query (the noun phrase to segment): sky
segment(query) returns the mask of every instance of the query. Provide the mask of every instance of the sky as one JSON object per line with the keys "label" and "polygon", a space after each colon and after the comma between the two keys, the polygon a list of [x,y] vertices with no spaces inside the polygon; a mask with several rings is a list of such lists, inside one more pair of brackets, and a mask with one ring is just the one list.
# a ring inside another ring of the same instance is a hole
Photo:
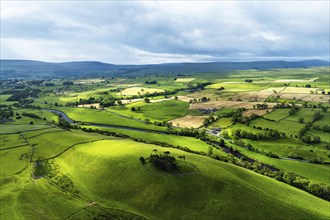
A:
{"label": "sky", "polygon": [[330,4],[328,0],[322,1],[287,1],[283,0],[271,1],[98,1],[17,1],[1,0],[1,59],[23,59],[56,62],[79,61],[98,61],[116,64],[138,64],[196,62],[233,61],[278,60],[330,59]]}

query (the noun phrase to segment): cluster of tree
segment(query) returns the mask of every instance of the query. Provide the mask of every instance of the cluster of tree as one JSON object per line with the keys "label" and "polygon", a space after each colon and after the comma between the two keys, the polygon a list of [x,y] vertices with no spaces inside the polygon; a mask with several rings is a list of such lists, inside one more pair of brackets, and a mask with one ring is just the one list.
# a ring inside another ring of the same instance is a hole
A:
{"label": "cluster of tree", "polygon": [[270,129],[266,130],[262,133],[254,133],[246,131],[246,130],[237,129],[233,131],[233,135],[239,138],[242,138],[254,140],[274,140],[279,139],[286,136],[285,133],[277,131],[278,130]]}
{"label": "cluster of tree", "polygon": [[5,120],[11,118],[9,117],[13,117],[14,113],[14,112],[11,106],[9,105],[0,105],[0,120]]}
{"label": "cluster of tree", "polygon": [[69,122],[64,119],[64,118],[59,116],[58,122],[58,126],[64,129],[69,130],[71,127]]}
{"label": "cluster of tree", "polygon": [[312,118],[312,122],[314,122],[323,118],[323,115],[318,111],[317,111],[313,114]]}
{"label": "cluster of tree", "polygon": [[[168,172],[177,170],[178,168],[177,162],[174,156],[169,155],[170,153],[171,152],[167,151],[162,154],[152,153],[148,159],[149,163],[156,168],[160,170]],[[140,160],[142,163],[141,159]]]}
{"label": "cluster of tree", "polygon": [[[162,121],[164,122],[157,121],[155,121],[152,123],[158,126],[165,126],[170,129],[171,129],[172,125],[172,122]],[[137,107],[137,110],[140,110],[140,107]]]}
{"label": "cluster of tree", "polygon": [[245,116],[242,116],[242,114],[238,115],[240,114],[234,114],[232,118],[232,122],[235,123],[239,123],[248,125],[250,124],[250,120],[249,117]]}
{"label": "cluster of tree", "polygon": [[303,128],[299,130],[298,135],[299,138],[302,138],[305,134],[310,128],[312,125],[311,121],[310,123],[309,121]]}
{"label": "cluster of tree", "polygon": [[200,139],[205,140],[206,136],[206,132],[203,128],[203,130],[200,130],[192,128],[184,128],[180,130],[174,130],[171,128],[169,128],[168,131],[168,133],[175,135],[184,136],[194,137]]}
{"label": "cluster of tree", "polygon": [[6,101],[18,101],[24,99],[26,99],[30,97],[33,98],[37,98],[39,93],[42,91],[39,89],[34,89],[28,88],[24,90],[14,90],[13,93]]}
{"label": "cluster of tree", "polygon": [[313,104],[308,104],[308,102],[304,102],[302,105],[302,107],[307,108],[321,108],[322,112],[327,112],[328,107],[322,105],[322,103],[318,103],[317,105]]}
{"label": "cluster of tree", "polygon": [[291,116],[295,114],[299,111],[299,107],[295,106],[293,107],[289,110],[289,115]]}
{"label": "cluster of tree", "polygon": [[314,136],[312,137],[308,135],[305,135],[301,137],[301,140],[306,143],[311,144],[316,144],[321,142],[321,138],[318,136]]}
{"label": "cluster of tree", "polygon": [[157,81],[155,80],[149,80],[145,81],[145,84],[157,84]]}
{"label": "cluster of tree", "polygon": [[64,84],[62,85],[66,86],[73,85],[75,84],[71,81],[66,81],[62,83]]}
{"label": "cluster of tree", "polygon": [[90,97],[87,99],[81,99],[80,97],[79,101],[76,102],[76,105],[88,104],[92,104],[98,102],[98,100],[94,97]]}
{"label": "cluster of tree", "polygon": [[40,86],[44,81],[45,80],[30,80],[32,81],[28,81],[27,84],[30,85]]}
{"label": "cluster of tree", "polygon": [[55,84],[53,83],[48,83],[50,82],[46,83],[45,82],[45,86],[55,86]]}
{"label": "cluster of tree", "polygon": [[276,179],[284,182],[301,189],[306,191],[314,195],[324,199],[328,201],[330,201],[330,186],[322,183],[317,182],[295,174],[290,172],[280,172],[276,177]]}
{"label": "cluster of tree", "polygon": [[32,99],[22,99],[20,100],[16,103],[13,104],[14,107],[23,108],[37,109],[41,109],[40,106],[36,106],[31,104],[35,101]]}
{"label": "cluster of tree", "polygon": [[322,127],[318,125],[313,126],[314,129],[323,131],[324,132],[330,132],[330,125],[323,125]]}
{"label": "cluster of tree", "polygon": [[[312,123],[310,122],[308,122],[303,128],[299,130],[298,134],[298,138],[300,138],[303,142],[311,144],[315,143],[319,143],[321,142],[321,138],[318,136],[314,136],[312,137],[308,135],[305,135],[308,130],[312,127]],[[327,128],[326,126],[325,129]]]}
{"label": "cluster of tree", "polygon": [[282,102],[281,103],[277,103],[273,108],[275,109],[280,108],[291,108],[295,106],[296,105],[288,103]]}
{"label": "cluster of tree", "polygon": [[36,119],[41,119],[41,117],[33,113],[30,113],[22,112],[22,115],[28,117]]}
{"label": "cluster of tree", "polygon": [[251,79],[245,79],[245,82],[252,83],[254,81]]}
{"label": "cluster of tree", "polygon": [[134,108],[136,107],[131,107],[131,111],[133,111],[133,112],[141,110],[141,108],[140,107]]}
{"label": "cluster of tree", "polygon": [[191,84],[188,84],[188,88],[191,89],[199,89],[204,90],[205,87],[212,84],[213,83],[207,82],[205,83],[197,83],[195,86]]}
{"label": "cluster of tree", "polygon": [[211,115],[209,116],[203,120],[203,125],[205,126],[215,121],[217,119],[213,116]]}
{"label": "cluster of tree", "polygon": [[210,101],[210,98],[204,97],[203,96],[200,100],[201,102],[205,102]]}
{"label": "cluster of tree", "polygon": [[267,109],[268,108],[268,104],[264,103],[260,104],[253,105],[253,109],[259,109],[257,110],[262,109]]}

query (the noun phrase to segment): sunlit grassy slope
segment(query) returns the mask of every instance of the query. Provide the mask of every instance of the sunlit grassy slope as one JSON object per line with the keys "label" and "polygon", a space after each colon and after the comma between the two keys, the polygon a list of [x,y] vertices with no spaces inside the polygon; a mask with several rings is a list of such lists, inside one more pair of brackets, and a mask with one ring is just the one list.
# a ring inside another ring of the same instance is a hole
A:
{"label": "sunlit grassy slope", "polygon": [[[162,148],[157,146],[138,143],[128,140],[122,139],[120,140],[105,140],[81,145],[71,149],[56,160],[60,165],[61,171],[69,176],[74,182],[79,190],[92,199],[106,206],[117,207],[136,212],[154,219],[245,219],[252,215],[254,219],[323,219],[329,218],[329,203],[300,190],[287,185],[238,167],[201,156],[186,153],[178,150]],[[150,171],[139,162],[139,156],[148,157],[154,148],[160,151],[169,150],[173,156],[186,155],[186,163],[190,163],[196,166],[198,171],[193,175],[182,176],[164,175],[159,171]]]}

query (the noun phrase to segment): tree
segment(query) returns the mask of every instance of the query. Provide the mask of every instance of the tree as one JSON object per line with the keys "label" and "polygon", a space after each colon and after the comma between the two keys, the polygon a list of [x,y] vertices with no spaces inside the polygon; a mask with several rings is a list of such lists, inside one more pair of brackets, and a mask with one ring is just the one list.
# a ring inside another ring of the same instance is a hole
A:
{"label": "tree", "polygon": [[208,100],[208,98],[204,97],[202,97],[201,102],[207,102]]}
{"label": "tree", "polygon": [[122,101],[121,100],[117,100],[117,104],[120,105],[122,105]]}
{"label": "tree", "polygon": [[209,156],[213,154],[213,149],[214,148],[210,147],[208,149],[208,154]]}
{"label": "tree", "polygon": [[321,142],[321,138],[318,136],[314,136],[313,139],[313,143],[320,143]]}
{"label": "tree", "polygon": [[146,98],[144,99],[145,103],[150,103],[150,99],[148,98]]}
{"label": "tree", "polygon": [[314,113],[312,119],[313,123],[314,122],[322,118],[324,116],[318,111]]}
{"label": "tree", "polygon": [[134,111],[132,112],[136,111],[136,108],[135,107],[131,107],[131,111]]}
{"label": "tree", "polygon": [[302,137],[302,141],[306,143],[312,143],[312,140],[310,136],[307,135]]}
{"label": "tree", "polygon": [[139,159],[142,164],[144,165],[146,162],[144,157],[142,155]]}
{"label": "tree", "polygon": [[30,121],[29,124],[32,125],[35,123],[32,121]]}
{"label": "tree", "polygon": [[300,123],[304,123],[305,118],[304,120],[304,118],[299,118],[298,121]]}

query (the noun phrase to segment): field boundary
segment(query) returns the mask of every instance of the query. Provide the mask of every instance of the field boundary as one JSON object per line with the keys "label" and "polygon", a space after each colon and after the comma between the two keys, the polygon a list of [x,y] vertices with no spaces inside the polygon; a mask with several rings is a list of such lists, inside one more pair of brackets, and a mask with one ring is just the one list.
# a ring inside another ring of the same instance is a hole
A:
{"label": "field boundary", "polygon": [[[50,126],[46,128],[41,128],[37,129],[27,130],[15,132],[1,133],[0,134],[1,135],[6,135],[15,134],[19,134],[27,132],[42,130],[44,130],[52,128],[56,128],[56,126]],[[16,125],[19,126],[19,124]]]}
{"label": "field boundary", "polygon": [[23,144],[15,146],[4,148],[0,149],[0,151],[14,149],[14,148],[18,148],[30,145],[27,143],[25,144]]}

